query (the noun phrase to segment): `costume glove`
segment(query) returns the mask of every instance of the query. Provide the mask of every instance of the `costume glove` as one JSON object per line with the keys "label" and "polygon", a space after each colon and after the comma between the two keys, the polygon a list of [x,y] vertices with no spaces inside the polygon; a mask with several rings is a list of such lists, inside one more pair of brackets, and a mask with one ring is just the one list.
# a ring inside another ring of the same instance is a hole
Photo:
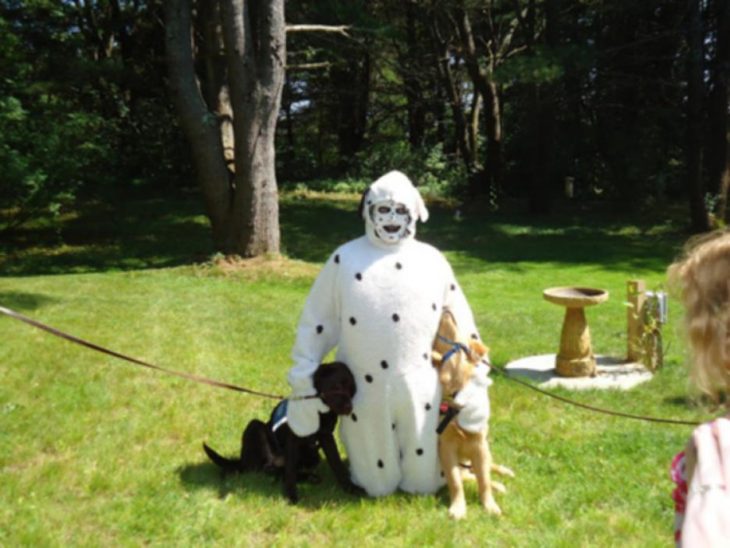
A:
{"label": "costume glove", "polygon": [[287,422],[292,431],[299,437],[304,437],[315,433],[319,428],[319,414],[328,412],[329,408],[319,398],[301,399],[297,399],[297,395],[292,395],[288,403],[287,412]]}

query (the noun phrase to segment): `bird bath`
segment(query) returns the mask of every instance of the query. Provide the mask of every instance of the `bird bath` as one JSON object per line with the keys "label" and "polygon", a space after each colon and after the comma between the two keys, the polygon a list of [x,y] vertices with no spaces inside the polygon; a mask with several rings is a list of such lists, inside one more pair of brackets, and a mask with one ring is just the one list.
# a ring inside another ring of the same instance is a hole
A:
{"label": "bird bath", "polygon": [[556,371],[559,376],[569,377],[595,376],[596,372],[596,360],[592,350],[590,333],[586,319],[584,308],[606,301],[609,295],[607,291],[600,289],[580,287],[557,287],[544,290],[543,295],[544,299],[552,303],[562,306],[566,309],[562,328],[559,352],[556,357]]}

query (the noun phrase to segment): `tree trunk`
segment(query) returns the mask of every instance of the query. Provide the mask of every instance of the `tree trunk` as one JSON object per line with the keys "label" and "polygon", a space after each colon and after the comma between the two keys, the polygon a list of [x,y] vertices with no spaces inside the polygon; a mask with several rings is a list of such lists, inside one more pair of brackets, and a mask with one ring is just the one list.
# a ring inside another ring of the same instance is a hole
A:
{"label": "tree trunk", "polygon": [[724,0],[715,0],[712,4],[716,26],[715,52],[711,69],[711,91],[708,97],[707,110],[709,114],[708,119],[706,155],[709,192],[718,198],[713,213],[718,220],[725,220],[727,213],[728,192],[730,187],[730,143],[728,139],[728,112],[730,105],[730,5]]}
{"label": "tree trunk", "polygon": [[279,252],[280,240],[278,210],[278,191],[275,170],[275,131],[285,77],[286,47],[286,35],[284,13],[284,0],[222,0],[223,25],[234,119],[236,173],[230,238],[228,244],[229,248],[236,253],[247,257]]}
{"label": "tree trunk", "polygon": [[702,117],[702,107],[704,90],[703,77],[703,37],[701,5],[701,0],[692,0],[689,4],[687,97],[687,129],[686,152],[687,186],[689,196],[691,224],[694,231],[701,232],[709,229],[709,222],[704,199],[705,192],[702,175],[703,130]]}
{"label": "tree trunk", "polygon": [[[459,85],[451,68],[451,56],[448,41],[443,38],[437,17],[433,17],[430,26],[431,36],[436,64],[437,73],[439,77],[442,89],[445,93],[450,108],[454,129],[454,139],[457,149],[466,169],[470,175],[476,171],[476,149],[473,145],[476,141],[471,139],[469,133],[469,127],[463,110],[462,101]],[[476,125],[478,131],[478,119]]]}
{"label": "tree trunk", "polygon": [[498,86],[491,76],[495,67],[493,56],[487,59],[488,69],[482,69],[479,62],[469,17],[465,10],[458,10],[457,23],[463,50],[465,63],[467,71],[476,91],[482,96],[484,111],[485,131],[487,143],[486,162],[482,179],[487,188],[472,188],[472,190],[493,195],[501,191],[503,154],[502,149],[502,129],[501,104]]}
{"label": "tree trunk", "polygon": [[198,5],[195,25],[202,38],[198,44],[198,49],[204,69],[204,74],[202,86],[204,98],[209,110],[215,113],[218,119],[224,151],[226,165],[231,174],[235,172],[234,161],[235,139],[233,127],[233,113],[227,80],[227,71],[221,24],[220,7],[219,2],[203,2]]}
{"label": "tree trunk", "polygon": [[[232,183],[224,151],[225,126],[221,129],[221,120],[229,119],[228,112],[220,111],[218,116],[207,106],[194,71],[191,25],[191,0],[170,0],[165,3],[167,51],[171,88],[183,129],[191,145],[197,175],[213,230],[215,246],[226,253],[249,257],[279,252],[278,192],[275,171],[274,138],[284,79],[286,48],[286,32],[283,0],[221,0],[221,15],[232,122],[235,163],[235,173]],[[227,104],[223,86],[214,85],[208,97],[219,106]],[[207,10],[213,15],[218,10]]]}
{"label": "tree trunk", "polygon": [[195,73],[193,61],[191,6],[191,0],[177,0],[164,3],[165,11],[166,49],[169,74],[169,85],[183,131],[190,145],[197,178],[203,196],[206,213],[211,222],[214,244],[217,249],[224,249],[229,233],[229,210],[231,190],[228,170],[226,168],[223,146],[220,136],[220,129],[216,116],[208,109]]}
{"label": "tree trunk", "polygon": [[361,54],[355,54],[350,58],[345,67],[334,67],[329,71],[336,88],[340,91],[338,98],[336,116],[338,147],[341,159],[341,169],[345,170],[352,166],[355,155],[359,152],[362,147],[367,127],[367,119],[370,91],[371,69],[370,54],[368,50]]}
{"label": "tree trunk", "polygon": [[405,6],[406,28],[406,46],[405,63],[401,63],[401,71],[403,76],[404,90],[407,105],[408,119],[408,137],[411,148],[416,149],[420,148],[424,143],[426,110],[423,98],[423,93],[419,60],[423,57],[420,53],[419,43],[416,26],[416,11],[417,7],[415,1],[406,1]]}
{"label": "tree trunk", "polygon": [[[557,174],[554,148],[555,142],[556,113],[558,108],[556,97],[556,84],[552,82],[536,83],[531,84],[534,114],[536,129],[532,137],[535,148],[533,152],[534,160],[530,184],[529,203],[530,214],[545,215],[551,213],[553,200],[557,190]],[[545,13],[545,43],[553,52],[559,45],[559,24],[560,0],[546,0],[544,7]],[[528,47],[532,54],[533,47],[535,8],[535,1],[530,1],[526,20],[530,21],[528,32],[529,40]]]}
{"label": "tree trunk", "polygon": [[485,129],[487,141],[486,163],[485,168],[487,179],[488,189],[486,189],[492,196],[496,196],[502,189],[502,175],[503,159],[501,103],[498,85],[490,78],[483,89],[488,90],[486,94],[482,91],[485,108]]}

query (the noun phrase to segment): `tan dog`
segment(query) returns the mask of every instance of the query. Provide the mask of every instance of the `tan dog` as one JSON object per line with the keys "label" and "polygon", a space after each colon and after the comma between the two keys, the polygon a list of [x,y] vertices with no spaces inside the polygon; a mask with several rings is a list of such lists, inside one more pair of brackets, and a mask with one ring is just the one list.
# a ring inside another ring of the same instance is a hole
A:
{"label": "tan dog", "polygon": [[[446,426],[439,438],[439,458],[448,486],[451,502],[448,515],[456,520],[466,516],[466,504],[463,485],[464,474],[462,464],[470,460],[477,482],[481,505],[490,514],[501,515],[501,510],[493,497],[493,489],[504,493],[505,489],[501,483],[491,481],[491,471],[514,477],[510,469],[493,463],[487,439],[489,411],[489,403],[487,392],[489,367],[481,361],[487,357],[488,348],[476,340],[466,341],[460,334],[453,315],[448,309],[442,315],[432,354],[434,364],[438,368],[444,396],[452,409],[458,409],[458,413]],[[465,408],[462,400],[467,401]]]}

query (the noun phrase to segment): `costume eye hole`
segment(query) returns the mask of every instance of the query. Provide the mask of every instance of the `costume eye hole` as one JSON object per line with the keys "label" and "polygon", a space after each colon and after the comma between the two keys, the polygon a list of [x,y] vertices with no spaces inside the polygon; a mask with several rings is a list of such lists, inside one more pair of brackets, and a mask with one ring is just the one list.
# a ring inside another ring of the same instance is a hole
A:
{"label": "costume eye hole", "polygon": [[386,214],[390,213],[391,209],[390,207],[386,206],[379,206],[377,210],[378,212],[382,214]]}
{"label": "costume eye hole", "polygon": [[407,214],[407,208],[404,206],[400,206],[396,209],[396,213],[400,215],[404,215]]}

